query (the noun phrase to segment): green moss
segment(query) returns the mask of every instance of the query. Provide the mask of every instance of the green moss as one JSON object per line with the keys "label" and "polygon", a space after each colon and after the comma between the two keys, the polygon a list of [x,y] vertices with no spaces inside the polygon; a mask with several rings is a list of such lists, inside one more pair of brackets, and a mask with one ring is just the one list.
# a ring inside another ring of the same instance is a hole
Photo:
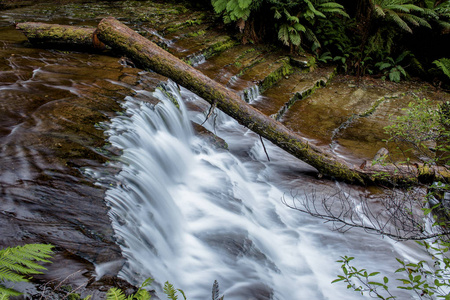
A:
{"label": "green moss", "polygon": [[200,30],[195,32],[189,33],[185,36],[190,37],[194,37],[201,36],[206,34],[206,31],[204,30]]}
{"label": "green moss", "polygon": [[211,45],[203,54],[205,56],[205,60],[213,56],[223,52],[237,45],[238,41],[235,40],[228,36],[227,36],[222,40],[217,42]]}
{"label": "green moss", "polygon": [[272,72],[265,78],[264,79],[260,85],[260,89],[261,93],[265,91],[271,87],[277,82],[286,76],[292,74],[294,69],[290,64],[289,62],[289,58],[286,57],[276,61],[274,64],[279,64],[280,66],[273,72]]}

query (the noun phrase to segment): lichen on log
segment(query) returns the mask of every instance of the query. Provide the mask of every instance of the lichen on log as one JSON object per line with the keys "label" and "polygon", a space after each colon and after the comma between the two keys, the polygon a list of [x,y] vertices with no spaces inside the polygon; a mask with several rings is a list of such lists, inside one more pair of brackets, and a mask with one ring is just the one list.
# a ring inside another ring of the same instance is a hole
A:
{"label": "lichen on log", "polygon": [[82,27],[65,25],[51,24],[36,22],[25,22],[16,24],[16,29],[20,30],[27,38],[31,43],[43,46],[58,47],[82,48],[104,50],[106,46],[98,39],[95,30],[97,28],[89,27]]}

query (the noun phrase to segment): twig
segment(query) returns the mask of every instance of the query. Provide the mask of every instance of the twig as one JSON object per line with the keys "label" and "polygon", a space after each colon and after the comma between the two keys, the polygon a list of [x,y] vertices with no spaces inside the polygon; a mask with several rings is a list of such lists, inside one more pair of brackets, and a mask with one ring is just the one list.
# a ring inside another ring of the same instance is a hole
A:
{"label": "twig", "polygon": [[265,153],[269,162],[270,162],[270,158],[267,151],[261,135],[259,136],[260,138],[260,140],[263,147]]}

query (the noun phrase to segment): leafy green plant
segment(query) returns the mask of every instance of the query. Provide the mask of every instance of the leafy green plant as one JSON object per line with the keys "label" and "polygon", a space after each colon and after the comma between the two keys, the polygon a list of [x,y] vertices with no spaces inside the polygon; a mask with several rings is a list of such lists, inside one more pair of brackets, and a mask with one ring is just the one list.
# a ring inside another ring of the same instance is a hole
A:
{"label": "leafy green plant", "polygon": [[317,26],[318,21],[327,19],[327,16],[337,15],[349,18],[342,5],[330,0],[305,0],[289,1],[271,0],[272,5],[270,9],[274,11],[274,17],[277,21],[278,31],[278,39],[286,45],[291,47],[291,51],[294,46],[299,47],[302,42],[302,38],[304,38],[311,44],[310,48],[314,51],[322,46],[316,34]]}
{"label": "leafy green plant", "polygon": [[260,0],[212,0],[211,2],[214,8],[215,12],[223,15],[225,23],[229,23],[233,21],[243,20],[244,21],[248,19],[252,10],[258,7],[262,1]]}
{"label": "leafy green plant", "polygon": [[[53,246],[45,244],[26,244],[28,245],[14,247],[0,250],[0,282],[4,282],[7,281],[15,283],[28,281],[27,275],[42,274],[42,271],[47,269],[36,262],[50,262],[49,259],[51,256]],[[11,296],[19,296],[21,293],[0,284],[0,299],[7,299]]]}
{"label": "leafy green plant", "polygon": [[[440,239],[432,243],[418,242],[428,250],[429,256],[433,262],[431,266],[424,260],[416,262],[407,262],[398,258],[396,259],[400,266],[394,272],[400,276],[395,280],[399,285],[395,287],[400,290],[412,291],[420,299],[433,299],[437,298],[450,299],[450,294],[448,290],[450,287],[450,278],[449,274],[450,266],[450,259],[447,257],[450,244]],[[337,262],[341,263],[342,275],[338,275],[331,283],[342,282],[347,283],[347,288],[362,294],[367,293],[372,297],[385,300],[398,298],[388,285],[390,279],[386,276],[380,275],[380,272],[370,272],[365,269],[359,269],[354,266],[352,262],[354,257],[343,256]]]}
{"label": "leafy green plant", "polygon": [[147,278],[141,285],[138,290],[138,291],[133,294],[132,294],[127,297],[121,289],[117,288],[113,288],[109,289],[106,295],[107,296],[107,300],[147,300],[151,298],[150,294],[147,290],[143,289],[148,286],[153,282],[153,278]]}
{"label": "leafy green plant", "polygon": [[450,79],[450,59],[448,58],[443,58],[433,61],[433,64],[445,75]]}
{"label": "leafy green plant", "polygon": [[447,143],[450,133],[449,129],[450,121],[446,113],[447,103],[442,103],[439,105],[433,105],[431,101],[425,98],[421,99],[416,96],[414,101],[409,103],[407,108],[403,108],[404,114],[396,118],[391,125],[384,128],[386,133],[390,135],[388,142],[398,142],[407,144],[410,148],[415,150],[422,156],[425,163],[432,164],[436,163],[442,157],[433,157],[432,154],[445,150],[449,147]]}
{"label": "leafy green plant", "polygon": [[178,298],[177,292],[178,294],[178,292],[183,296],[184,300],[186,300],[186,297],[184,293],[181,289],[175,289],[173,285],[167,281],[166,280],[163,291],[165,291],[164,292],[170,300],[177,300]]}
{"label": "leafy green plant", "polygon": [[[229,0],[212,0],[212,4],[214,8],[215,12],[222,15],[225,23],[236,22],[241,31],[253,26],[251,19],[260,16],[266,12],[272,11],[274,15],[263,15],[273,21],[271,22],[264,22],[262,26],[274,26],[268,30],[270,32],[276,31],[277,39],[292,49],[299,47],[304,39],[310,42],[315,50],[320,46],[320,42],[315,33],[317,19],[326,19],[328,15],[339,15],[348,17],[342,5],[330,0]],[[250,31],[254,32],[254,28]]]}
{"label": "leafy green plant", "polygon": [[405,79],[408,75],[405,70],[400,64],[409,54],[410,56],[410,52],[406,51],[405,51],[394,60],[392,57],[386,57],[385,61],[376,63],[374,67],[378,67],[379,71],[383,72],[384,74],[383,78],[381,79],[385,79],[387,75],[390,81],[399,82],[399,80],[400,82],[402,75]]}

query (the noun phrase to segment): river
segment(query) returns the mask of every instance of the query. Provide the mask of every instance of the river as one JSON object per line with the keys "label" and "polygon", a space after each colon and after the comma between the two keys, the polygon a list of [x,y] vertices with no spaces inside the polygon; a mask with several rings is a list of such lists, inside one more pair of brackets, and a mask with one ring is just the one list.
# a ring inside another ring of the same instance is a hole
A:
{"label": "river", "polygon": [[[208,106],[201,98],[153,73],[131,68],[115,57],[30,48],[25,45],[24,37],[13,29],[6,14],[0,23],[1,56],[0,75],[1,118],[0,123],[0,201],[0,245],[4,247],[29,242],[47,242],[57,245],[55,263],[42,279],[58,279],[80,270],[81,274],[74,276],[73,283],[81,285],[91,279],[114,273],[136,285],[149,276],[155,279],[154,288],[160,293],[165,280],[184,291],[189,299],[209,299],[213,282],[217,280],[226,299],[359,299],[360,295],[346,289],[345,284],[330,284],[340,272],[340,265],[335,262],[342,255],[355,256],[364,268],[392,276],[396,257],[413,260],[419,259],[424,253],[411,242],[400,243],[355,229],[342,234],[321,220],[288,208],[281,200],[294,194],[299,198],[314,195],[321,198],[340,190],[350,194],[356,200],[370,192],[362,188],[316,178],[314,169],[268,142],[264,142],[270,162],[259,138],[219,111],[203,125],[227,143],[226,150],[201,135],[197,135],[190,122],[203,123]],[[157,87],[159,83],[177,100],[179,108]]]}

